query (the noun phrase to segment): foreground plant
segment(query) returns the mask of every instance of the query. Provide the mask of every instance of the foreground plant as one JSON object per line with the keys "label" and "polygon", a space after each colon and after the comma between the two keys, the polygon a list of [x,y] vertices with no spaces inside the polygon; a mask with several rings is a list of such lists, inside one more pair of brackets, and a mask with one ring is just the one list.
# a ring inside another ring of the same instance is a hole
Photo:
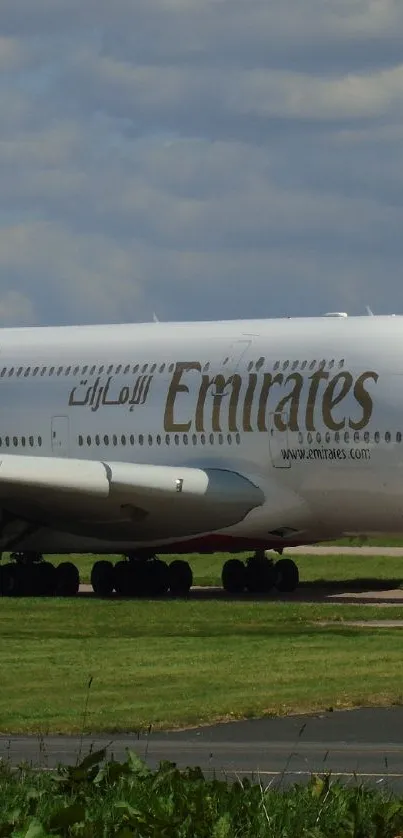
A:
{"label": "foreground plant", "polygon": [[127,759],[121,763],[106,758],[105,750],[89,755],[78,766],[61,766],[55,774],[48,772],[39,773],[24,765],[15,770],[0,762],[0,838],[49,838],[80,835],[84,838],[129,838],[134,835],[143,838],[270,838],[375,838],[395,838],[403,833],[403,801],[388,793],[370,790],[358,785],[349,789],[332,780],[331,775],[313,776],[307,786],[294,786],[288,789],[265,788],[256,777],[256,783],[239,780],[233,783],[205,778],[199,768],[179,771],[173,763],[162,763],[157,771],[152,771],[132,752],[128,752]]}

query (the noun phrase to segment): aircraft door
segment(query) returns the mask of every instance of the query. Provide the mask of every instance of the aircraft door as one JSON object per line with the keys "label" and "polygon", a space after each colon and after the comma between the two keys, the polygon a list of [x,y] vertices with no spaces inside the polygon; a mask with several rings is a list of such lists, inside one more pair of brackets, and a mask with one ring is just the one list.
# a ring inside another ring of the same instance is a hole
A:
{"label": "aircraft door", "polygon": [[69,453],[69,420],[67,416],[56,416],[52,418],[51,428],[52,451],[55,456],[62,457],[68,457]]}
{"label": "aircraft door", "polygon": [[[287,469],[291,468],[291,460],[289,456],[288,418],[288,414],[284,413],[270,413],[269,436],[269,445],[272,464],[274,468]],[[276,416],[278,423],[287,426],[285,431],[279,430],[276,423]]]}

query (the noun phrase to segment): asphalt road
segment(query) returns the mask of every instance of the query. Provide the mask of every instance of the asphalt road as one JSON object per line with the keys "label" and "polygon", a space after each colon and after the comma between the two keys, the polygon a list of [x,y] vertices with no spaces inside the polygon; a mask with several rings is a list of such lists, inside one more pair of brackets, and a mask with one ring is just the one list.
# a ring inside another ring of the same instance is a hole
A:
{"label": "asphalt road", "polygon": [[265,784],[286,785],[293,782],[306,782],[313,773],[332,772],[333,777],[348,783],[362,782],[403,792],[403,706],[386,709],[360,709],[351,711],[329,712],[317,715],[250,720],[175,732],[123,735],[107,737],[85,737],[82,743],[78,737],[51,736],[41,739],[22,736],[0,737],[0,756],[14,764],[28,762],[38,767],[54,767],[61,763],[74,763],[88,752],[106,747],[108,753],[118,759],[124,758],[127,748],[134,750],[151,767],[157,766],[160,760],[168,760],[176,763],[179,767],[200,766],[207,775],[214,773],[229,779],[245,776]]}

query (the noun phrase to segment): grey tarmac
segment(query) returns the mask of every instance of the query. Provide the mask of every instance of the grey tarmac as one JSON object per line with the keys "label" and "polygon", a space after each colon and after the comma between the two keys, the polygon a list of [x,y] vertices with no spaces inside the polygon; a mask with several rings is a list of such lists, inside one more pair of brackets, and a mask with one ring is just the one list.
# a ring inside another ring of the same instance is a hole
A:
{"label": "grey tarmac", "polygon": [[182,731],[141,733],[119,735],[74,737],[56,736],[39,738],[22,736],[0,736],[0,756],[15,765],[27,762],[36,767],[54,768],[61,763],[74,764],[92,750],[107,749],[107,754],[118,759],[124,758],[127,749],[133,750],[151,767],[156,767],[162,759],[175,762],[180,768],[199,765],[208,777],[214,774],[232,780],[237,777],[247,777],[264,784],[287,785],[294,782],[305,782],[314,774],[331,772],[333,778],[348,783],[363,783],[379,787],[387,787],[403,794],[403,707],[396,706],[391,708],[365,708],[348,711],[323,712],[317,714],[270,718],[225,723]]}

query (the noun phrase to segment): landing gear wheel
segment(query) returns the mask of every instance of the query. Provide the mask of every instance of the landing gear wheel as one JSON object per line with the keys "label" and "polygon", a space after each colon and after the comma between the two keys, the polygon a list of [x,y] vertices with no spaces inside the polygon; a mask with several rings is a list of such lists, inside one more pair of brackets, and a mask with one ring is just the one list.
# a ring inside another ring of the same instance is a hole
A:
{"label": "landing gear wheel", "polygon": [[186,561],[180,560],[175,560],[168,566],[169,576],[169,587],[170,593],[174,596],[187,596],[193,583],[193,574],[190,566]]}
{"label": "landing gear wheel", "polygon": [[264,556],[253,556],[247,560],[246,569],[246,587],[249,593],[268,593],[273,587],[276,580],[276,576],[273,563]]}
{"label": "landing gear wheel", "polygon": [[36,564],[25,566],[24,571],[24,594],[30,596],[52,596],[56,588],[56,568],[49,562],[42,561]]}
{"label": "landing gear wheel", "polygon": [[167,594],[170,584],[170,575],[169,568],[166,562],[156,559],[147,563],[149,567],[149,593],[153,596],[163,596]]}
{"label": "landing gear wheel", "polygon": [[8,563],[2,566],[1,581],[1,595],[10,597],[15,596],[22,596],[24,592],[23,585],[22,570],[19,565],[12,563]]}
{"label": "landing gear wheel", "polygon": [[278,591],[283,592],[293,592],[297,587],[299,583],[299,572],[297,566],[293,560],[285,558],[280,560],[275,564],[274,568],[276,575],[275,585]]}
{"label": "landing gear wheel", "polygon": [[244,591],[246,584],[246,568],[243,562],[238,559],[230,559],[224,563],[222,571],[222,586],[227,593],[234,594],[239,594]]}
{"label": "landing gear wheel", "polygon": [[91,584],[95,595],[102,597],[107,597],[112,594],[114,587],[114,567],[111,561],[101,560],[94,563],[91,572]]}
{"label": "landing gear wheel", "polygon": [[114,567],[114,586],[116,593],[120,596],[130,596],[132,586],[131,581],[131,565],[126,560],[119,560]]}
{"label": "landing gear wheel", "polygon": [[56,596],[65,596],[67,597],[74,596],[78,593],[80,581],[77,567],[72,562],[62,562],[56,569],[56,583],[55,590]]}

